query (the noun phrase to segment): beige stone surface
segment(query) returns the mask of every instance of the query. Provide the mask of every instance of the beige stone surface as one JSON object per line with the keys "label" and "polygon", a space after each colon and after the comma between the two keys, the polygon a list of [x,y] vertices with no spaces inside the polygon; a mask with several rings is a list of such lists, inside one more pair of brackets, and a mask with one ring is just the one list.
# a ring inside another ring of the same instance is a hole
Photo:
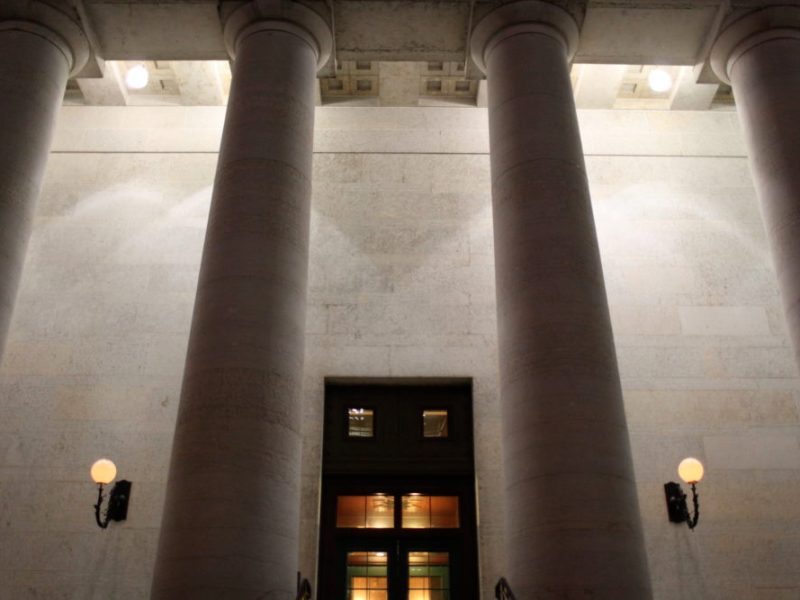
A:
{"label": "beige stone surface", "polygon": [[[61,109],[56,151],[51,155],[0,377],[0,598],[138,599],[148,597],[178,395],[210,195],[223,108],[68,108]],[[800,473],[790,462],[800,439],[800,386],[744,155],[677,155],[667,138],[645,158],[584,146],[619,359],[650,566],[656,600],[795,600],[800,592],[796,558],[800,553]],[[470,130],[486,133],[486,110],[429,108],[387,109],[321,108],[317,112],[303,416],[303,456],[300,563],[303,574],[315,573],[323,376],[453,375],[473,377],[483,600],[505,568],[498,403],[496,328],[487,145],[463,153],[447,153],[472,143]],[[641,137],[678,135],[694,144],[709,135],[739,137],[735,114],[581,111],[579,120],[583,136],[617,135],[634,149]],[[96,491],[87,474],[90,463],[103,454],[117,461],[120,477],[134,481],[129,520],[100,532],[90,514]],[[667,523],[662,487],[685,455],[698,455],[709,467],[700,488],[701,520],[695,532]],[[723,321],[695,317],[696,332],[686,336],[680,314],[688,309],[724,315]],[[393,131],[416,135],[410,154],[394,154]],[[728,319],[744,306],[755,321]]]}
{"label": "beige stone surface", "polygon": [[762,307],[739,307],[699,306],[687,307],[678,308],[683,333],[687,335],[741,335],[745,336],[770,335],[770,329],[766,309]]}

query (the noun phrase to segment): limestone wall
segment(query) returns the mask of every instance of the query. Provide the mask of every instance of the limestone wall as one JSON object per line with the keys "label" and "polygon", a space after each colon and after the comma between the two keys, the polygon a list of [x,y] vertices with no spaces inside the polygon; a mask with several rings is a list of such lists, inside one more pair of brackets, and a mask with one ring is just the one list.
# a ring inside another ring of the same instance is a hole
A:
{"label": "limestone wall", "polygon": [[[63,108],[0,379],[0,598],[147,598],[192,304],[223,116],[222,108]],[[796,600],[800,590],[800,385],[787,336],[735,113],[585,111],[580,118],[623,381],[653,581],[657,600]],[[498,406],[488,142],[485,111],[478,109],[419,108],[397,109],[323,107],[317,119],[304,419],[305,430],[301,570],[311,575],[315,568],[324,376],[468,376],[474,378],[475,428],[484,599],[503,570],[503,508]],[[705,460],[708,478],[700,485],[702,518],[695,532],[667,523],[662,487],[686,454]],[[94,488],[87,467],[101,455],[115,459],[121,476],[134,482],[128,521],[102,532],[93,523]]]}

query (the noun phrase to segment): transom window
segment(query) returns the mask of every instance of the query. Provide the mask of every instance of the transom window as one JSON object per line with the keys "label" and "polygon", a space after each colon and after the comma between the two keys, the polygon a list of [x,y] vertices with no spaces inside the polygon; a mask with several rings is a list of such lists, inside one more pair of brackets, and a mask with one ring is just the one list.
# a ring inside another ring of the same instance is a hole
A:
{"label": "transom window", "polygon": [[412,494],[402,497],[402,527],[410,529],[453,528],[459,528],[458,496],[431,496],[419,494]]}
{"label": "transom window", "polygon": [[459,496],[440,496],[413,493],[396,497],[385,494],[376,494],[356,496],[342,495],[337,497],[336,528],[372,529],[394,529],[397,516],[395,509],[399,502],[401,509],[399,526],[404,529],[441,529],[448,528],[455,529],[459,528]]}
{"label": "transom window", "polygon": [[373,494],[361,496],[338,496],[337,501],[337,517],[336,524],[337,528],[354,528],[385,529],[394,527],[394,511],[395,501],[394,496],[383,494]]}

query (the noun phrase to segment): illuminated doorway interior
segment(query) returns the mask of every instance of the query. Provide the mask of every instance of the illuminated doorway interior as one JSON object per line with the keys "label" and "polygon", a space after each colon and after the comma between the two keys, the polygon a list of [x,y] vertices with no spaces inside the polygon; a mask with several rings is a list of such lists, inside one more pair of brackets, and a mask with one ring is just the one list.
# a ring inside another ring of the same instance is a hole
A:
{"label": "illuminated doorway interior", "polygon": [[[405,589],[408,600],[446,600],[451,598],[449,552],[433,552],[411,551],[403,556],[407,579]],[[387,600],[389,596],[389,560],[388,553],[384,551],[376,552],[348,552],[347,557],[347,599],[352,600]]]}
{"label": "illuminated doorway interior", "polygon": [[359,382],[337,380],[327,382],[320,547],[319,598],[329,600],[472,600],[477,598],[477,558],[470,382],[446,380]]}

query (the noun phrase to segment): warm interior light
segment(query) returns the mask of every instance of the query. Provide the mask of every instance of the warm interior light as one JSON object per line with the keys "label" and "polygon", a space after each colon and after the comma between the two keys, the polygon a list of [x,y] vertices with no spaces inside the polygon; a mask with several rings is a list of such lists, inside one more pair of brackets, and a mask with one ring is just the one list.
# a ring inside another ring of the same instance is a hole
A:
{"label": "warm interior light", "polygon": [[689,457],[685,459],[679,464],[678,471],[679,476],[687,483],[696,483],[700,481],[704,474],[704,469],[702,463],[697,459]]}
{"label": "warm interior light", "polygon": [[143,65],[139,64],[127,70],[125,77],[125,81],[128,88],[133,89],[142,89],[147,86],[149,79],[149,72]]}
{"label": "warm interior light", "polygon": [[652,69],[648,76],[648,82],[652,91],[657,92],[665,92],[671,89],[673,83],[671,75],[663,69]]}
{"label": "warm interior light", "polygon": [[103,458],[96,461],[91,468],[91,476],[94,481],[99,484],[107,484],[114,480],[117,473],[117,469],[115,465],[111,460]]}

